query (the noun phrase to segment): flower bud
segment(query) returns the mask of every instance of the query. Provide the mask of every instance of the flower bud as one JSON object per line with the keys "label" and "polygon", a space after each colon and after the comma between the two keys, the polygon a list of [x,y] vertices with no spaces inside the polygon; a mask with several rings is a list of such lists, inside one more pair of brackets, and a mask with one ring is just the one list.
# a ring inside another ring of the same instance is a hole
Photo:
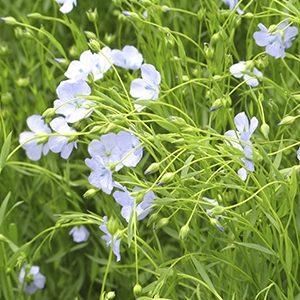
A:
{"label": "flower bud", "polygon": [[7,17],[2,17],[1,19],[7,24],[12,25],[16,25],[18,23],[16,19],[13,17],[9,16]]}
{"label": "flower bud", "polygon": [[97,8],[93,9],[95,10],[89,9],[86,13],[87,17],[90,22],[96,22],[98,18],[98,15]]}
{"label": "flower bud", "polygon": [[109,300],[114,299],[116,295],[114,291],[112,291],[108,292],[105,296],[105,300]]}
{"label": "flower bud", "polygon": [[211,38],[211,46],[215,46],[216,45],[218,41],[222,40],[222,36],[221,36],[220,32],[216,32],[218,33],[213,34]]}
{"label": "flower bud", "polygon": [[289,116],[287,116],[283,118],[278,125],[281,126],[279,125],[284,125],[291,124],[295,121],[297,117]]}
{"label": "flower bud", "polygon": [[158,171],[159,169],[160,163],[152,163],[146,170],[144,173],[144,175],[147,175],[152,174]]}
{"label": "flower bud", "polygon": [[174,172],[168,172],[164,174],[158,184],[159,185],[163,185],[169,182],[175,177],[176,173]]}
{"label": "flower bud", "polygon": [[85,34],[88,39],[95,39],[98,37],[95,35],[96,34],[90,31],[84,31]]}
{"label": "flower bud", "polygon": [[190,79],[187,75],[183,75],[182,78],[183,83],[184,82],[188,82]]}
{"label": "flower bud", "polygon": [[106,33],[105,32],[104,40],[106,44],[110,44],[115,40],[116,36],[112,34]]}
{"label": "flower bud", "polygon": [[118,230],[119,226],[117,221],[112,217],[110,217],[109,221],[108,219],[107,227],[110,234],[114,235]]}
{"label": "flower bud", "polygon": [[137,283],[134,287],[133,289],[133,293],[135,297],[139,296],[142,292],[142,286],[141,285]]}
{"label": "flower bud", "polygon": [[268,139],[270,129],[268,124],[264,123],[262,124],[260,129],[265,138]]}
{"label": "flower bud", "polygon": [[162,228],[162,227],[166,226],[169,222],[169,218],[164,218],[160,219],[158,223],[156,225],[156,229]]}
{"label": "flower bud", "polygon": [[84,198],[89,198],[94,196],[98,191],[97,189],[92,189],[94,188],[87,190],[83,195]]}
{"label": "flower bud", "polygon": [[9,53],[9,49],[7,45],[1,45],[0,48],[0,55],[3,56],[7,55]]}
{"label": "flower bud", "polygon": [[88,45],[90,49],[96,52],[99,52],[101,48],[100,43],[95,39],[90,39]]}
{"label": "flower bud", "polygon": [[221,100],[222,99],[218,99],[214,101],[210,109],[211,112],[213,112],[217,110],[223,106],[223,104]]}
{"label": "flower bud", "polygon": [[219,231],[224,232],[224,228],[223,228],[218,220],[213,218],[210,218],[210,221],[212,225],[216,227]]}
{"label": "flower bud", "polygon": [[169,11],[170,11],[170,9],[167,5],[163,5],[161,8],[161,11],[165,13]]}
{"label": "flower bud", "polygon": [[250,12],[248,12],[242,16],[245,18],[246,18],[250,19],[254,17],[254,14]]}
{"label": "flower bud", "polygon": [[207,59],[207,60],[211,60],[213,58],[214,54],[214,49],[209,46],[207,45],[208,44],[204,45],[204,52]]}
{"label": "flower bud", "polygon": [[56,110],[53,108],[50,108],[46,109],[42,115],[44,118],[51,118],[56,114]]}
{"label": "flower bud", "polygon": [[6,93],[1,94],[1,102],[4,104],[9,104],[12,100],[13,98],[11,93],[10,92],[6,92]]}
{"label": "flower bud", "polygon": [[219,206],[219,205],[214,207],[210,210],[212,214],[212,215],[217,216],[215,215],[220,215],[224,213],[225,209],[223,206]]}
{"label": "flower bud", "polygon": [[188,224],[185,224],[185,225],[181,227],[179,234],[179,238],[183,240],[185,239],[188,234],[190,229]]}
{"label": "flower bud", "polygon": [[31,13],[26,15],[28,16],[26,17],[30,18],[39,19],[43,17],[40,13]]}
{"label": "flower bud", "polygon": [[197,17],[199,21],[202,21],[206,14],[206,13],[205,9],[200,9],[197,14]]}
{"label": "flower bud", "polygon": [[27,87],[30,83],[28,76],[27,78],[21,78],[17,79],[16,84],[17,86],[22,87]]}

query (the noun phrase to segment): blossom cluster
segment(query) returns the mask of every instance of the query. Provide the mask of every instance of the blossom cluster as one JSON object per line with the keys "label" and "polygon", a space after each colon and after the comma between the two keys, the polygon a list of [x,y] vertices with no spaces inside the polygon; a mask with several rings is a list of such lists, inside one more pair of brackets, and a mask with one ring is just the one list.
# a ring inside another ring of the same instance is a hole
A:
{"label": "blossom cluster", "polygon": [[[19,141],[29,158],[35,161],[40,159],[42,155],[47,155],[49,150],[55,153],[60,153],[62,158],[68,159],[74,148],[77,148],[77,140],[78,132],[69,125],[78,122],[91,116],[94,110],[96,105],[95,101],[88,100],[88,96],[92,94],[92,90],[88,83],[90,76],[95,81],[102,79],[104,75],[113,65],[130,70],[141,70],[141,78],[134,79],[131,83],[130,88],[130,95],[137,100],[135,104],[137,110],[140,111],[146,107],[138,104],[138,100],[154,100],[158,99],[159,93],[159,87],[161,79],[160,74],[153,65],[147,64],[143,64],[143,55],[133,46],[126,46],[121,50],[115,49],[111,50],[109,47],[105,47],[97,53],[93,53],[89,50],[84,51],[80,56],[79,60],[72,61],[69,65],[65,75],[68,79],[60,82],[56,90],[57,98],[53,103],[53,107],[48,114],[54,113],[58,116],[48,124],[43,116],[39,115],[34,115],[27,118],[27,125],[31,131],[26,131],[20,134]],[[47,117],[47,110],[45,114]]]}
{"label": "blossom cluster", "polygon": [[[225,143],[229,144],[243,152],[243,156],[241,160],[245,166],[238,170],[238,174],[243,181],[246,180],[249,172],[254,172],[255,168],[254,166],[252,144],[250,139],[258,125],[258,121],[255,116],[249,121],[245,113],[241,112],[235,116],[234,121],[237,130],[230,130],[225,133],[225,137],[228,138]],[[265,48],[266,53],[276,59],[285,57],[286,55],[285,50],[292,46],[292,42],[298,34],[298,28],[289,24],[287,20],[276,25],[272,25],[268,28],[260,22],[258,25],[260,31],[254,32],[253,37],[257,45]],[[262,72],[255,67],[255,61],[249,60],[247,61],[241,61],[232,65],[229,70],[232,75],[236,78],[243,78],[247,85],[251,87],[256,87],[259,85],[259,81],[262,80],[263,76]],[[240,14],[244,13],[238,6],[239,0],[222,0],[231,10],[237,9],[235,10]],[[300,162],[300,148],[297,153],[297,156]]]}
{"label": "blossom cluster", "polygon": [[[60,82],[56,89],[57,99],[53,101],[53,107],[49,109],[42,115],[33,115],[27,118],[27,124],[30,130],[22,132],[19,137],[19,141],[29,159],[36,161],[50,152],[59,153],[63,159],[68,159],[73,150],[77,148],[79,134],[74,127],[78,127],[78,122],[91,117],[97,104],[94,100],[88,100],[93,91],[89,82],[103,79],[105,74],[114,66],[133,71],[141,70],[141,78],[132,79],[129,92],[132,97],[137,99],[134,104],[138,112],[146,107],[139,104],[139,100],[156,100],[159,96],[159,87],[161,80],[160,74],[153,65],[144,63],[144,59],[141,53],[133,46],[127,45],[121,50],[104,47],[97,53],[87,50],[82,53],[78,60],[71,61],[65,73],[67,79]],[[129,131],[110,132],[91,141],[88,146],[88,151],[91,157],[85,159],[85,163],[91,170],[88,180],[90,184],[107,194],[111,194],[115,188],[113,198],[121,207],[121,215],[128,223],[132,217],[139,221],[145,218],[151,211],[152,202],[157,196],[151,191],[144,192],[141,187],[134,187],[132,192],[115,180],[114,175],[125,167],[132,168],[136,167],[143,157],[143,148],[139,138]],[[106,215],[103,219],[104,224],[99,227],[104,233],[102,238],[110,248],[111,246],[118,262],[121,258],[120,251],[120,238],[110,233],[107,224],[108,217]],[[69,232],[75,243],[81,243],[88,240],[90,234],[86,226],[80,225],[72,228]],[[24,290],[29,293],[34,292],[39,288],[43,288],[42,279],[38,267],[33,267],[30,272],[33,279],[31,286],[25,285]],[[64,2],[63,11],[69,10],[71,2]],[[143,195],[140,204],[136,196],[137,191]],[[21,268],[20,281],[24,281],[25,272]]]}

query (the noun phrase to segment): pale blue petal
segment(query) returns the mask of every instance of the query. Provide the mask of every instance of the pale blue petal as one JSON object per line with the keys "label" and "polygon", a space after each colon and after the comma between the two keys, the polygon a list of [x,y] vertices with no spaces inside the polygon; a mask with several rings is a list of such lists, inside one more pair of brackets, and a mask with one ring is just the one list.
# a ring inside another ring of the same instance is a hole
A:
{"label": "pale blue petal", "polygon": [[116,261],[119,262],[121,260],[120,251],[120,240],[118,239],[116,240],[114,240],[113,243],[113,252],[116,257]]}
{"label": "pale blue petal", "polygon": [[160,84],[161,80],[161,76],[160,74],[153,65],[149,64],[143,64],[141,67],[142,78],[147,82],[153,85],[157,86]]}
{"label": "pale blue petal", "polygon": [[280,58],[284,58],[285,57],[285,53],[283,45],[278,41],[277,40],[271,44],[267,45],[266,48],[266,53],[276,58],[276,59]]}
{"label": "pale blue petal", "polygon": [[247,175],[247,170],[244,168],[240,168],[238,171],[238,175],[244,182],[247,178],[248,174]]}

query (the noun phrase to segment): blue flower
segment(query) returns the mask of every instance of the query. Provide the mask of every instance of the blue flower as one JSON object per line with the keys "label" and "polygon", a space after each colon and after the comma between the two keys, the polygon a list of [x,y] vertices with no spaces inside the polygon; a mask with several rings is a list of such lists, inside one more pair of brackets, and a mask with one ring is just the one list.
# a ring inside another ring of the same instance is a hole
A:
{"label": "blue flower", "polygon": [[238,2],[240,1],[238,0],[223,0],[224,4],[227,4],[225,5],[229,6],[229,10],[234,10],[236,7],[236,9],[238,13],[239,14],[241,15],[245,12],[238,7],[237,6]]}
{"label": "blue flower", "polygon": [[122,131],[117,134],[113,133],[109,133],[101,136],[99,140],[94,140],[89,144],[88,151],[92,158],[85,160],[85,163],[93,170],[88,179],[91,184],[103,190],[105,193],[110,194],[113,188],[114,184],[112,177],[112,170],[118,171],[125,166],[130,167],[135,167],[141,159],[143,155],[143,150],[138,139],[135,135]]}
{"label": "blue flower", "polygon": [[224,135],[230,139],[228,143],[232,145],[233,147],[243,151],[244,155],[241,159],[244,164],[244,168],[238,169],[238,174],[243,181],[245,181],[247,177],[247,171],[254,172],[254,164],[252,160],[252,146],[251,137],[258,125],[258,121],[256,117],[253,117],[249,122],[248,118],[245,113],[246,112],[241,112],[235,116],[234,121],[237,131],[233,130],[226,131]]}
{"label": "blue flower", "polygon": [[297,158],[299,161],[300,164],[300,147],[297,152]]}
{"label": "blue flower", "polygon": [[93,111],[94,102],[86,99],[82,98],[82,96],[90,95],[91,89],[85,81],[81,80],[74,81],[72,80],[67,80],[61,82],[57,88],[56,91],[59,99],[54,101],[54,108],[56,109],[56,113],[65,116],[67,123],[73,123],[85,118],[89,117]]}
{"label": "blue flower", "polygon": [[285,49],[290,48],[292,44],[292,40],[295,38],[298,33],[297,27],[288,27],[288,22],[283,22],[277,26],[273,24],[268,30],[262,23],[258,24],[260,31],[254,32],[253,36],[257,45],[260,46],[265,47],[266,53],[276,58],[285,58]]}
{"label": "blue flower", "polygon": [[49,147],[52,152],[57,153],[61,153],[61,157],[65,159],[68,159],[70,155],[74,148],[74,147],[77,148],[77,142],[75,141],[71,141],[75,138],[71,136],[73,135],[71,134],[76,133],[75,129],[71,128],[67,123],[66,119],[62,117],[58,117],[54,119],[50,122],[50,124],[51,128],[60,135],[56,136],[50,136],[48,142]]}
{"label": "blue flower", "polygon": [[113,64],[121,68],[135,70],[140,69],[143,61],[143,57],[141,53],[133,46],[126,45],[122,50],[120,50],[116,49],[112,50],[112,58]]}
{"label": "blue flower", "polygon": [[[137,216],[137,220],[139,221],[145,218],[151,211],[151,206],[153,201],[156,197],[156,195],[151,191],[147,192],[144,196],[142,201],[138,204],[137,204],[132,196],[128,191],[126,187],[121,185],[117,185],[117,187],[122,191],[116,191],[112,194],[116,202],[122,206],[121,215],[128,223],[132,215],[132,212],[135,210]],[[140,190],[142,189],[138,187],[134,187],[133,192],[135,192]]]}
{"label": "blue flower", "polygon": [[130,133],[123,131],[122,131],[117,134],[117,141],[118,147],[120,150],[121,155],[121,159],[120,163],[118,167],[121,168],[124,166],[130,167],[134,167],[139,163],[143,156],[143,148],[141,147],[139,139],[134,135]]}
{"label": "blue flower", "polygon": [[61,12],[65,14],[69,13],[73,8],[73,7],[77,5],[77,0],[57,0],[55,1],[59,4],[63,4],[62,5],[60,9]]}
{"label": "blue flower", "polygon": [[103,78],[104,74],[111,68],[112,64],[112,52],[109,47],[105,47],[98,53],[93,53],[89,50],[84,51],[80,56],[79,60],[75,60],[70,63],[68,68],[64,75],[71,80],[82,80],[87,81],[88,75],[93,74],[93,80],[96,81]]}
{"label": "blue flower", "polygon": [[115,235],[113,235],[108,231],[107,224],[108,220],[107,216],[104,216],[103,219],[104,224],[103,224],[98,228],[105,234],[101,237],[106,243],[107,247],[112,247],[113,252],[116,257],[118,263],[119,260],[120,261],[121,258],[120,253],[120,239],[117,239]]}
{"label": "blue flower", "polygon": [[85,226],[81,225],[80,226],[76,226],[72,228],[69,232],[69,235],[72,235],[73,239],[74,242],[79,243],[84,242],[88,240],[90,234],[88,230],[87,230]]}
{"label": "blue flower", "polygon": [[252,87],[255,87],[259,85],[259,83],[258,79],[252,76],[251,75],[252,72],[258,78],[262,77],[262,73],[256,68],[251,66],[253,62],[249,61],[240,61],[239,63],[233,64],[230,68],[230,72],[234,77],[239,78],[243,78],[248,85]]}
{"label": "blue flower", "polygon": [[[149,64],[143,64],[141,67],[141,76],[142,78],[135,79],[131,82],[130,91],[130,95],[135,98],[139,100],[154,100],[158,99],[159,95],[159,86],[161,81],[161,77],[160,73],[156,70],[154,66]],[[137,103],[136,102],[135,106],[138,111],[141,111],[144,107]]]}
{"label": "blue flower", "polygon": [[48,147],[47,137],[40,135],[47,135],[51,133],[51,131],[41,115],[33,115],[27,118],[27,125],[31,131],[26,131],[21,133],[19,137],[19,142],[24,150],[25,149],[27,155],[31,160],[36,161],[40,159],[42,155],[46,155],[49,151],[49,145]]}
{"label": "blue flower", "polygon": [[31,266],[29,270],[29,271],[23,266],[20,271],[19,276],[19,280],[20,286],[22,286],[24,291],[29,294],[33,294],[34,293],[39,289],[43,289],[45,285],[46,279],[44,275],[40,273],[40,268],[37,266]]}
{"label": "blue flower", "polygon": [[92,171],[87,180],[91,183],[90,184],[100,189],[105,193],[107,194],[111,194],[114,184],[112,176],[112,172],[110,168],[106,167],[104,162],[100,156],[96,155],[90,159],[85,159],[85,163],[88,167],[92,169]]}

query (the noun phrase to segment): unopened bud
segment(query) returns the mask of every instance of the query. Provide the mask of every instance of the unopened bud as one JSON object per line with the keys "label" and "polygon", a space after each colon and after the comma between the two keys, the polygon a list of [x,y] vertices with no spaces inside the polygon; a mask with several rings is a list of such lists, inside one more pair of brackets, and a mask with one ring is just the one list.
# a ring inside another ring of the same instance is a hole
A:
{"label": "unopened bud", "polygon": [[142,286],[141,285],[137,283],[134,287],[133,290],[134,296],[136,296],[136,297],[140,295],[142,292]]}
{"label": "unopened bud", "polygon": [[51,118],[56,114],[56,110],[53,108],[50,108],[46,109],[42,115],[44,118]]}
{"label": "unopened bud", "polygon": [[220,32],[216,32],[218,33],[213,34],[211,38],[211,45],[213,46],[217,44],[217,42],[221,40],[222,38]]}
{"label": "unopened bud", "polygon": [[183,240],[184,239],[185,239],[188,234],[190,229],[188,224],[185,224],[185,225],[181,227],[179,234],[179,238]]}
{"label": "unopened bud", "polygon": [[214,101],[212,107],[211,105],[210,111],[213,112],[217,110],[223,106],[223,104],[221,100],[222,99],[218,99]]}
{"label": "unopened bud", "polygon": [[250,12],[248,12],[242,16],[245,18],[249,18],[250,19],[254,17],[254,14]]}
{"label": "unopened bud", "polygon": [[7,24],[12,25],[16,25],[18,23],[16,19],[13,17],[9,16],[7,17],[2,17],[1,19]]}
{"label": "unopened bud", "polygon": [[208,46],[209,45],[204,45],[204,52],[207,59],[210,60],[213,58],[214,54],[214,49]]}
{"label": "unopened bud", "polygon": [[167,5],[163,5],[161,8],[161,11],[165,13],[169,11],[170,11],[170,9]]}
{"label": "unopened bud", "polygon": [[156,229],[162,228],[162,227],[166,226],[169,222],[169,218],[164,218],[160,219],[158,223],[156,225]]}
{"label": "unopened bud", "polygon": [[97,8],[93,9],[95,10],[89,9],[86,13],[87,17],[90,22],[96,22],[98,18],[98,15]]}
{"label": "unopened bud", "polygon": [[183,83],[184,82],[188,82],[190,79],[187,75],[183,75],[182,78]]}
{"label": "unopened bud", "polygon": [[144,173],[144,175],[147,175],[152,174],[158,171],[159,169],[160,163],[152,163],[146,170]]}
{"label": "unopened bud", "polygon": [[119,226],[117,221],[112,217],[108,220],[107,226],[108,230],[111,235],[114,235],[118,230]]}
{"label": "unopened bud", "polygon": [[16,84],[17,86],[22,87],[26,87],[28,86],[30,82],[29,83],[29,78],[19,78],[18,80],[17,78]]}
{"label": "unopened bud", "polygon": [[224,228],[222,227],[220,223],[217,219],[211,218],[210,220],[211,224],[217,228],[220,232],[224,232]]}
{"label": "unopened bud", "polygon": [[104,40],[106,44],[110,44],[114,41],[116,36],[112,34],[106,33],[105,32]]}
{"label": "unopened bud", "polygon": [[26,15],[28,16],[26,17],[32,18],[39,19],[43,17],[40,13],[31,13]]}
{"label": "unopened bud", "polygon": [[176,173],[174,172],[168,172],[164,174],[158,184],[159,185],[163,185],[169,182],[175,177]]}
{"label": "unopened bud", "polygon": [[296,119],[296,117],[291,116],[287,116],[283,118],[278,125],[283,125],[292,124]]}
{"label": "unopened bud", "polygon": [[83,197],[85,198],[89,198],[95,195],[98,191],[97,189],[93,189],[93,188],[88,190],[84,193]]}
{"label": "unopened bud", "polygon": [[114,291],[112,291],[108,292],[105,296],[105,300],[109,300],[114,299],[116,295]]}
{"label": "unopened bud", "polygon": [[96,34],[90,31],[84,31],[85,34],[88,39],[95,39],[98,37],[95,35]]}
{"label": "unopened bud", "polygon": [[210,210],[213,216],[220,215],[224,213],[225,209],[223,206],[219,206],[219,205],[214,207]]}
{"label": "unopened bud", "polygon": [[270,129],[268,124],[264,123],[262,124],[260,129],[265,138],[268,139]]}
{"label": "unopened bud", "polygon": [[0,55],[3,56],[7,55],[9,52],[9,50],[8,46],[4,45],[3,45],[1,46],[0,47]]}
{"label": "unopened bud", "polygon": [[90,49],[96,52],[99,52],[101,48],[100,43],[95,39],[90,39],[88,45]]}
{"label": "unopened bud", "polygon": [[199,21],[202,21],[206,14],[206,13],[205,9],[200,9],[197,14],[197,17]]}

